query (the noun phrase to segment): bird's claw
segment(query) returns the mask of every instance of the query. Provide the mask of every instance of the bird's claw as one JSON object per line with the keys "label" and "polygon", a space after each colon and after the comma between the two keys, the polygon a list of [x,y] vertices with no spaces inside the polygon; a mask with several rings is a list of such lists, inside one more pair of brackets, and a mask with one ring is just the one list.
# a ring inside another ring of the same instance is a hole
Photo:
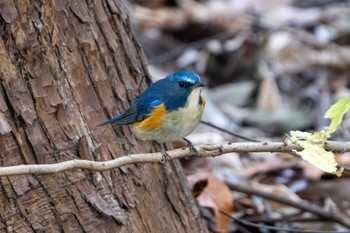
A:
{"label": "bird's claw", "polygon": [[182,138],[187,142],[187,146],[191,149],[190,150],[193,156],[199,156],[199,152],[198,151],[194,146],[192,143],[192,142],[185,138]]}
{"label": "bird's claw", "polygon": [[162,158],[159,162],[160,164],[164,164],[167,160],[171,160],[171,156],[162,148],[161,150]]}

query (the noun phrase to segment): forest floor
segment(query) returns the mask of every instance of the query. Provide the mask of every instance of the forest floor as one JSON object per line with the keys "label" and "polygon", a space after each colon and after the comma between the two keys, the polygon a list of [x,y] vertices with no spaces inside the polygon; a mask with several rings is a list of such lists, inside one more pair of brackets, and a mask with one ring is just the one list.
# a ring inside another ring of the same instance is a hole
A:
{"label": "forest floor", "polygon": [[[207,87],[202,91],[207,103],[203,120],[240,135],[259,141],[282,141],[291,130],[301,130],[311,132],[322,129],[330,123],[323,117],[328,108],[340,98],[350,98],[350,3],[346,1],[254,0],[243,1],[235,0],[187,0],[179,1],[153,0],[147,1],[135,0],[128,4],[137,39],[141,44],[149,62],[149,71],[153,77],[160,78],[173,71],[182,70],[193,70],[200,74]],[[287,153],[233,153],[215,158],[184,160],[183,165],[208,224],[209,229],[213,232],[350,232],[350,175],[345,171],[341,177],[326,173],[305,161]],[[237,142],[248,141],[205,125],[201,125],[189,138],[194,144]],[[332,136],[331,141],[350,141],[350,117],[346,116],[341,126]],[[350,166],[350,153],[336,153],[336,161],[343,166]]]}

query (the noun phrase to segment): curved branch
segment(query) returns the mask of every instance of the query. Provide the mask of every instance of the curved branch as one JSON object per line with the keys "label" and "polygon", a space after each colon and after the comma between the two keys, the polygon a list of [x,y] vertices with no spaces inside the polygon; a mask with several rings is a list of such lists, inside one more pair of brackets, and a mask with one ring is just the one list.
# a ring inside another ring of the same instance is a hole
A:
{"label": "curved branch", "polygon": [[[112,160],[99,162],[95,161],[76,159],[53,164],[34,164],[0,167],[0,176],[22,175],[27,174],[47,174],[60,172],[73,169],[84,169],[94,171],[105,171],[110,170],[131,164],[140,163],[154,163],[164,161],[164,156],[158,152],[159,153],[132,154],[120,157]],[[281,142],[245,142],[241,143],[230,143],[222,145],[221,144],[213,145],[201,145],[195,147],[199,153],[198,157],[213,157],[234,152],[290,152],[293,150],[302,150],[302,147],[292,144],[288,144]],[[168,156],[165,157],[166,160],[172,160],[192,156],[192,151],[188,148],[182,148],[173,150],[167,151]],[[339,152],[350,151],[350,142],[337,142],[327,141],[325,144],[325,149]]]}

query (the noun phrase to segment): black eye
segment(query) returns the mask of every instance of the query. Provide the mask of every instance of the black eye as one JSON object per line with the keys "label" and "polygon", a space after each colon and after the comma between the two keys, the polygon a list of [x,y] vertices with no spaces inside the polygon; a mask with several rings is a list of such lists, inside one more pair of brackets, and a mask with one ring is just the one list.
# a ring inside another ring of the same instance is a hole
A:
{"label": "black eye", "polygon": [[186,84],[182,81],[180,81],[179,84],[180,87],[184,87],[185,85]]}

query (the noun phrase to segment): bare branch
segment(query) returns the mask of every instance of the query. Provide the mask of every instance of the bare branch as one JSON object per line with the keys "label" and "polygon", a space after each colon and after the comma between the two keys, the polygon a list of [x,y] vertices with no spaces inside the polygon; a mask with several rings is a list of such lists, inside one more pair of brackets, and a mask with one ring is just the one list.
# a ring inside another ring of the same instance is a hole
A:
{"label": "bare branch", "polygon": [[[162,161],[163,157],[161,153],[148,153],[144,154],[132,154],[120,157],[113,160],[98,162],[97,161],[81,160],[76,159],[53,164],[35,164],[0,167],[0,176],[22,175],[27,174],[44,174],[55,173],[73,169],[84,169],[94,171],[105,171],[131,164],[140,163],[154,163]],[[281,142],[245,142],[241,143],[230,143],[222,145],[201,145],[195,147],[199,153],[198,157],[213,157],[234,152],[290,152],[293,150],[302,150],[302,147],[292,144],[288,144]],[[328,150],[340,152],[350,151],[350,142],[338,142],[326,141],[324,147]],[[189,148],[174,149],[166,152],[170,156],[165,159],[170,160],[189,157],[193,155],[192,154]]]}
{"label": "bare branch", "polygon": [[307,211],[316,215],[323,219],[329,219],[349,228],[350,228],[350,218],[339,211],[330,211],[323,208],[317,205],[310,203],[306,201],[302,201],[296,202],[274,194],[265,192],[254,188],[247,185],[238,184],[231,181],[226,180],[225,183],[231,188],[229,189],[248,194],[260,196],[277,202],[297,208],[304,211]]}

